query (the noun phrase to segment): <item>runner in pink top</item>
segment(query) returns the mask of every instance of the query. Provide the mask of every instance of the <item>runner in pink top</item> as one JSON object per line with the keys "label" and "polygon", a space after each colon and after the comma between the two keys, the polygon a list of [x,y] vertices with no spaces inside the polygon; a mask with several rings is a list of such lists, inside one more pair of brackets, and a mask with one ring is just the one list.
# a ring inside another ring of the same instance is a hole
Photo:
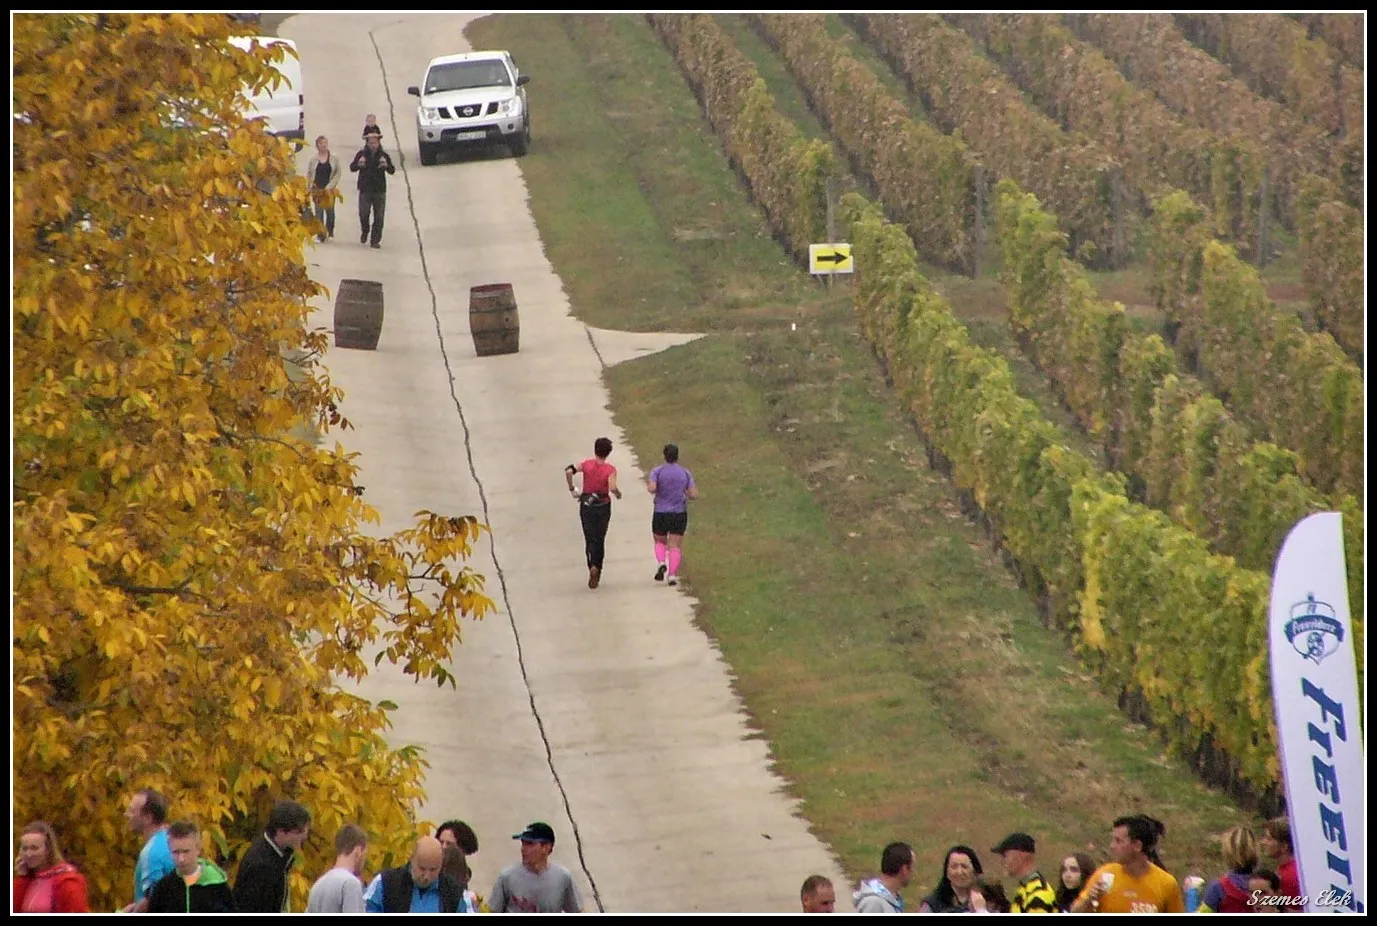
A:
{"label": "runner in pink top", "polygon": [[[571,464],[565,468],[566,482],[571,495],[579,502],[581,522],[585,540],[586,559],[589,572],[588,588],[597,589],[604,563],[606,534],[610,524],[612,496],[620,500],[622,496],[617,484],[617,469],[606,461],[612,450],[612,442],[606,437],[595,440],[594,456],[577,465]],[[581,475],[581,489],[576,489],[573,480],[575,475]]]}
{"label": "runner in pink top", "polygon": [[687,500],[697,499],[697,488],[692,473],[678,463],[679,448],[671,442],[662,449],[665,463],[654,468],[648,476],[647,489],[655,497],[652,524],[657,570],[654,576],[655,581],[666,581],[669,586],[677,585],[679,567],[682,560],[682,544],[687,525]]}

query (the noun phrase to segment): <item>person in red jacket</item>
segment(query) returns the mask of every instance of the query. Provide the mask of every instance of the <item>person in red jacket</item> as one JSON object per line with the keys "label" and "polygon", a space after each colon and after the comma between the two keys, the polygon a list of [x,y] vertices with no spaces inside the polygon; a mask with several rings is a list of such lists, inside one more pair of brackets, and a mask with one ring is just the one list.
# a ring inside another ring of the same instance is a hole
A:
{"label": "person in red jacket", "polygon": [[1256,911],[1256,907],[1249,903],[1251,895],[1250,880],[1259,863],[1259,852],[1257,839],[1251,829],[1242,826],[1232,828],[1223,834],[1221,841],[1222,852],[1228,871],[1205,887],[1200,913],[1248,913]]}
{"label": "person in red jacket", "polygon": [[1259,842],[1259,847],[1262,854],[1276,862],[1276,869],[1280,882],[1279,894],[1290,901],[1280,908],[1282,912],[1303,912],[1304,906],[1300,901],[1300,888],[1294,852],[1290,822],[1288,816],[1281,816],[1271,820],[1264,826],[1263,835]]}
{"label": "person in red jacket", "polygon": [[63,859],[53,828],[45,822],[35,821],[26,826],[21,836],[14,878],[13,913],[89,913],[85,878],[74,866]]}

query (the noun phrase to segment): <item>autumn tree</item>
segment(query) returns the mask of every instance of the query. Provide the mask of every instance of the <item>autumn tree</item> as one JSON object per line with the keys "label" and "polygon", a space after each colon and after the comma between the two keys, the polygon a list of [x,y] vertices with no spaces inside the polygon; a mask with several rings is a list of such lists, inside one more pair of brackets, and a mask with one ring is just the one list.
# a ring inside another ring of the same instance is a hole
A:
{"label": "autumn tree", "polygon": [[[234,865],[278,798],[298,799],[313,811],[316,829],[294,878],[294,909],[301,909],[305,885],[333,862],[331,838],[342,822],[360,822],[375,840],[374,864],[404,855],[413,837],[426,762],[415,750],[387,745],[387,704],[363,700],[345,687],[386,659],[420,680],[454,684],[445,664],[460,639],[460,620],[492,610],[481,579],[464,564],[483,527],[473,518],[417,512],[415,527],[389,537],[364,530],[378,519],[355,482],[356,458],[323,437],[340,426],[340,394],[319,364],[328,337],[307,327],[308,299],[321,291],[304,270],[306,180],[295,176],[287,146],[241,116],[242,88],[280,79],[269,63],[285,49],[238,51],[226,42],[234,25],[223,15],[16,15],[14,18],[14,447],[14,816],[49,820],[88,876],[94,907],[111,910],[129,901],[137,844],[121,817],[131,789],[156,786],[171,798],[173,817],[197,820],[224,863]],[[304,422],[321,446],[292,435]]]}

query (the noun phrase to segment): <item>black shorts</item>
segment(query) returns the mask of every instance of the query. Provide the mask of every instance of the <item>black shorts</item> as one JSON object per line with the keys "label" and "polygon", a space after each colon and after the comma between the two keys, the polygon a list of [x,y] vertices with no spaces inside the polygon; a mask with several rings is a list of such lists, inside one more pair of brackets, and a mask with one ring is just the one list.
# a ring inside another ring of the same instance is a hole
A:
{"label": "black shorts", "polygon": [[687,512],[654,512],[652,519],[652,533],[658,536],[671,535],[682,535],[686,533],[688,517]]}

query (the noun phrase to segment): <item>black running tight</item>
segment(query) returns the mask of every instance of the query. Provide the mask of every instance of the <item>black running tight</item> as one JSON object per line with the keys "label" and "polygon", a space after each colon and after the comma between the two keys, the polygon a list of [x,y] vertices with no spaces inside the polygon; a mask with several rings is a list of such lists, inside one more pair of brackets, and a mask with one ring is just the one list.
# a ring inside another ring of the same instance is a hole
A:
{"label": "black running tight", "polygon": [[605,553],[605,539],[610,524],[611,504],[593,505],[580,504],[579,509],[585,543],[587,565],[602,570]]}

